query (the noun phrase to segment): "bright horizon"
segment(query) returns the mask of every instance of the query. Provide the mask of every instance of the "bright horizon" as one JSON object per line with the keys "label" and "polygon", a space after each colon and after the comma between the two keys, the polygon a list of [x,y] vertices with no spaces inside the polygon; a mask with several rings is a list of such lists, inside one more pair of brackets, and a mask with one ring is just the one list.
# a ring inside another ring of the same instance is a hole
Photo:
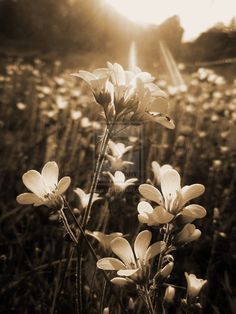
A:
{"label": "bright horizon", "polygon": [[202,32],[216,24],[222,22],[227,25],[236,14],[236,4],[235,0],[202,0],[198,1],[188,0],[167,0],[163,1],[157,0],[104,0],[116,9],[120,13],[134,22],[159,24],[168,18],[174,15],[178,15],[180,18],[181,25],[184,29],[183,41],[193,40]]}

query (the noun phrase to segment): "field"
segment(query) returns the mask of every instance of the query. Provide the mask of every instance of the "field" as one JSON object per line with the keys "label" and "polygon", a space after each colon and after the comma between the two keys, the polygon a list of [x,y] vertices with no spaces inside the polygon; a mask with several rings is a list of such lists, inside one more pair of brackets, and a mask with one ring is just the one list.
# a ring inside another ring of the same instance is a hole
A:
{"label": "field", "polygon": [[[30,169],[40,171],[48,161],[55,161],[59,167],[59,177],[71,176],[71,184],[66,193],[66,198],[79,222],[85,209],[80,198],[74,191],[77,187],[89,193],[102,138],[106,124],[101,108],[95,101],[89,88],[83,81],[70,75],[76,68],[71,69],[60,60],[46,61],[42,58],[28,59],[12,57],[1,59],[0,72],[0,150],[1,154],[0,171],[0,222],[1,226],[0,245],[0,294],[1,298],[0,313],[110,313],[124,313],[124,307],[131,313],[147,313],[145,302],[140,299],[134,287],[111,287],[106,283],[101,270],[97,268],[91,252],[86,245],[87,241],[92,245],[98,258],[111,256],[111,252],[102,248],[91,232],[96,230],[107,233],[120,232],[132,243],[139,232],[145,229],[152,230],[154,240],[160,240],[163,235],[158,233],[159,227],[150,227],[139,222],[137,206],[141,198],[138,188],[141,184],[155,181],[151,163],[156,160],[160,165],[169,164],[181,175],[181,186],[197,183],[205,185],[205,192],[195,201],[206,209],[207,214],[202,220],[196,220],[195,224],[202,232],[200,239],[180,246],[172,254],[175,261],[173,270],[160,289],[162,298],[169,283],[176,288],[174,303],[163,304],[162,313],[194,313],[198,309],[186,310],[182,302],[186,295],[186,282],[184,272],[191,273],[208,281],[202,290],[198,300],[201,304],[203,313],[235,313],[236,303],[233,281],[235,277],[236,237],[235,221],[236,179],[236,82],[229,82],[212,70],[201,68],[193,73],[183,73],[187,89],[170,88],[162,78],[157,77],[156,84],[169,94],[170,114],[175,123],[175,130],[170,130],[156,123],[150,122],[137,126],[127,123],[117,126],[119,133],[114,133],[113,142],[133,146],[122,156],[123,160],[135,163],[126,165],[122,169],[127,179],[134,178],[139,179],[125,189],[111,188],[112,181],[108,174],[120,169],[120,165],[114,165],[111,161],[114,156],[111,146],[103,166],[96,190],[100,197],[93,205],[89,223],[86,227],[86,243],[82,243],[83,251],[78,249],[79,260],[82,264],[82,272],[78,261],[76,248],[64,228],[57,211],[45,206],[19,205],[16,200],[17,195],[26,192],[21,176]],[[86,61],[81,59],[76,70],[82,68],[91,71],[95,69],[94,64],[86,68]],[[77,236],[80,232],[67,212],[72,230]],[[114,277],[111,272],[105,271],[109,279]]]}

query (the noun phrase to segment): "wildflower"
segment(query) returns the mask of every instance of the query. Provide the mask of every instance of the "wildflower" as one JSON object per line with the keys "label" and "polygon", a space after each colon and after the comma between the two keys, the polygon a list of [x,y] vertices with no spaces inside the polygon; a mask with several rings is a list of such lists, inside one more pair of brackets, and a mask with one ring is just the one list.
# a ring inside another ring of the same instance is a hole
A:
{"label": "wildflower", "polygon": [[91,231],[86,231],[86,235],[87,234],[91,236],[97,240],[102,246],[105,251],[109,251],[111,248],[111,244],[112,240],[113,240],[118,237],[122,237],[123,235],[123,234],[119,232],[115,232],[108,234],[102,233],[104,232],[97,231],[89,232]]}
{"label": "wildflower", "polygon": [[126,180],[125,181],[125,176],[123,172],[119,171],[116,171],[114,175],[114,176],[109,172],[106,173],[110,176],[110,177],[113,183],[113,187],[115,192],[120,193],[118,192],[122,192],[129,186],[134,185],[135,182],[139,180],[137,178],[133,178]]}
{"label": "wildflower", "polygon": [[171,286],[168,286],[165,291],[164,297],[164,301],[166,301],[168,303],[172,303],[175,296],[175,288]]}
{"label": "wildflower", "polygon": [[27,105],[25,103],[19,102],[16,104],[17,109],[21,110],[25,110],[27,107]]}
{"label": "wildflower", "polygon": [[104,258],[100,259],[97,263],[97,267],[104,270],[116,270],[119,277],[121,276],[126,278],[118,278],[120,277],[113,278],[112,282],[116,284],[123,285],[127,283],[131,280],[137,283],[145,282],[148,280],[149,270],[149,261],[154,257],[162,252],[165,248],[166,244],[162,241],[157,242],[149,246],[151,241],[151,231],[145,230],[140,232],[136,238],[134,245],[134,252],[129,243],[126,239],[119,237],[115,239],[111,242],[111,248],[114,254],[118,256],[120,259],[109,257]]}
{"label": "wildflower", "polygon": [[123,168],[124,166],[128,165],[133,164],[133,162],[127,161],[122,160],[123,155],[127,152],[132,149],[132,146],[130,146],[124,147],[126,146],[122,143],[114,143],[114,142],[110,140],[108,145],[112,154],[113,155],[108,154],[107,157],[110,162],[113,169],[115,170],[119,170]]}
{"label": "wildflower", "polygon": [[97,69],[91,73],[91,72],[81,70],[77,73],[70,74],[73,76],[78,77],[84,80],[90,87],[98,104],[105,106],[109,105],[111,103],[113,95],[113,85],[108,81],[108,77],[107,70],[103,68],[99,68],[101,69]]}
{"label": "wildflower", "polygon": [[[153,186],[148,184],[144,184],[140,185],[139,190],[142,196],[158,204],[170,213],[174,215],[180,213],[183,209],[186,203],[192,199],[197,197],[204,193],[205,189],[203,185],[199,184],[193,184],[189,186],[187,185],[181,188],[180,181],[181,181],[179,173],[173,169],[167,169],[161,176],[161,192]],[[204,208],[202,207],[203,212],[201,216],[205,216],[206,213]]]}
{"label": "wildflower", "polygon": [[200,292],[203,287],[207,282],[207,280],[199,279],[193,274],[189,274],[186,272],[185,271],[185,275],[187,282],[187,293],[190,298],[193,298],[198,296]]}
{"label": "wildflower", "polygon": [[[90,196],[90,193],[86,194],[82,189],[78,188],[77,187],[74,191],[77,195],[79,198],[81,205],[83,209],[87,207],[88,205],[89,200]],[[92,203],[99,199],[102,199],[100,198],[98,193],[94,193],[92,201]]]}
{"label": "wildflower", "polygon": [[175,241],[181,243],[186,243],[190,242],[195,241],[201,236],[201,231],[195,227],[195,225],[188,223],[183,228],[176,236]]}
{"label": "wildflower", "polygon": [[66,191],[70,184],[71,180],[68,176],[64,177],[58,182],[59,169],[57,163],[53,161],[46,163],[42,170],[41,174],[35,170],[30,170],[25,173],[22,178],[24,185],[33,193],[26,193],[20,194],[17,198],[18,203],[23,204],[32,204],[35,206],[45,205],[49,207],[53,207],[61,203],[61,195]]}

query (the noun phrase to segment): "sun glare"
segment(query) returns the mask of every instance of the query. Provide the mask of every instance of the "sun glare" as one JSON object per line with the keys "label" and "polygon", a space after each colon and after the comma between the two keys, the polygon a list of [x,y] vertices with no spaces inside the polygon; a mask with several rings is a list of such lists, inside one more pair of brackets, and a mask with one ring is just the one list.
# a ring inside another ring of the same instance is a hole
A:
{"label": "sun glare", "polygon": [[202,32],[219,22],[222,22],[228,24],[236,11],[236,7],[235,0],[207,0],[203,1],[183,0],[165,0],[167,1],[153,0],[104,0],[114,7],[119,12],[131,20],[136,22],[160,24],[167,18],[175,15],[179,15],[181,22],[181,24],[185,30],[184,35],[184,40],[190,40],[195,38]]}

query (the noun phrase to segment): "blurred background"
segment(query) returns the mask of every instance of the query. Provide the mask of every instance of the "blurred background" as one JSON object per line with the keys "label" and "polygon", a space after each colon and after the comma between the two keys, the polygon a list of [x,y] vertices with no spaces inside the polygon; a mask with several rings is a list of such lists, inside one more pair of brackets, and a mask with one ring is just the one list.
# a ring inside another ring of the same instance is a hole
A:
{"label": "blurred background", "polygon": [[[16,196],[25,191],[21,178],[22,174],[30,169],[40,170],[46,161],[56,160],[60,167],[60,175],[71,175],[73,184],[67,196],[73,207],[79,207],[79,201],[72,189],[79,187],[88,192],[94,163],[94,150],[98,136],[102,134],[104,125],[99,110],[86,86],[69,74],[80,69],[93,70],[97,67],[104,67],[107,61],[120,63],[126,68],[138,65],[145,71],[149,71],[157,78],[156,83],[169,94],[171,113],[176,125],[175,131],[166,130],[155,124],[131,128],[121,136],[126,139],[126,144],[133,145],[133,152],[141,152],[140,166],[143,170],[139,184],[152,176],[151,161],[156,160],[161,164],[170,163],[178,170],[183,178],[183,184],[200,183],[206,185],[206,193],[198,202],[207,208],[207,217],[197,224],[202,231],[202,237],[198,242],[178,251],[173,276],[174,283],[185,286],[184,271],[193,272],[199,277],[208,279],[209,283],[203,297],[204,313],[235,313],[236,305],[234,280],[235,276],[236,240],[235,214],[236,184],[236,35],[235,2],[230,0],[188,1],[183,0],[169,1],[55,0],[0,0],[0,189],[0,285],[0,313],[48,313],[51,308],[63,263],[67,260],[71,245],[63,240],[63,234],[54,216],[45,207],[19,206],[15,200]],[[119,221],[119,225],[111,225],[109,231],[118,231],[132,235],[137,227],[138,192],[124,194],[120,204],[113,202],[115,218],[125,214],[125,220]],[[66,273],[63,289],[56,306],[57,313],[74,313],[75,264],[72,259],[72,266]],[[97,297],[95,290],[93,303],[87,305],[91,313]],[[131,161],[135,154],[130,152],[125,159]],[[104,208],[101,200],[97,208]],[[91,230],[97,226],[92,224]]]}

